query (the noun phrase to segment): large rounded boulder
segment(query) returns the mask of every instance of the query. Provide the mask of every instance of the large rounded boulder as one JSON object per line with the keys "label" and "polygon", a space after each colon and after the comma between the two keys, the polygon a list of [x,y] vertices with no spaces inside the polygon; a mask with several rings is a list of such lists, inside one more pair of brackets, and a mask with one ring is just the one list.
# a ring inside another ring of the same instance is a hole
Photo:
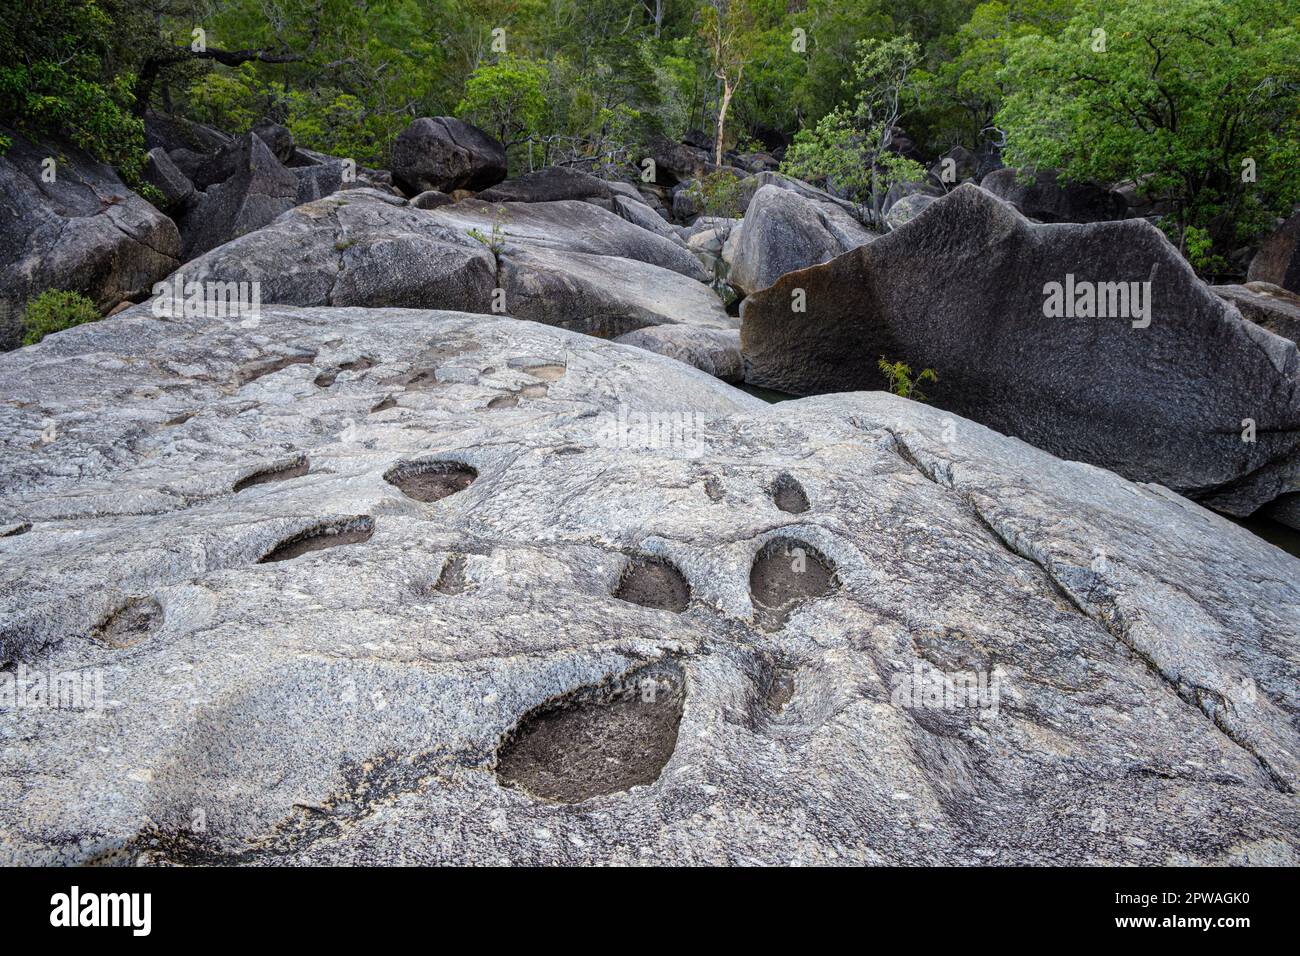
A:
{"label": "large rounded boulder", "polygon": [[411,197],[431,189],[448,193],[461,189],[476,191],[488,188],[504,180],[507,174],[507,161],[504,145],[482,130],[452,117],[422,118],[414,120],[397,138],[392,149],[392,171],[395,184]]}
{"label": "large rounded boulder", "polygon": [[1034,224],[977,186],[962,185],[889,235],[823,264],[786,276],[742,305],[742,342],[748,383],[797,394],[883,389],[889,384],[879,368],[880,359],[938,372],[938,382],[924,388],[934,404],[1060,456],[1111,469],[1131,479],[1157,483],[1228,513],[1246,515],[1283,493],[1300,489],[1300,359],[1295,344],[1248,321],[1207,287],[1157,228],[1142,219],[1090,224]]}

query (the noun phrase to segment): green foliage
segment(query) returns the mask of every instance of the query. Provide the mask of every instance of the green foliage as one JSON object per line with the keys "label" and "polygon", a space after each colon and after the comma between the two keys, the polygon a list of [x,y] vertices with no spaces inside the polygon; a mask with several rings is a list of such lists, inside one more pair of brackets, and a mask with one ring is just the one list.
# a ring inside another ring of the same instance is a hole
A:
{"label": "green foliage", "polygon": [[1009,90],[1009,82],[1003,71],[1012,47],[1019,38],[1040,34],[1054,35],[1064,28],[1073,12],[1076,0],[992,0],[977,5],[968,20],[953,32],[938,39],[930,51],[929,62],[915,74],[921,102],[916,119],[917,130],[928,152],[936,155],[957,144],[973,147],[989,132]]}
{"label": "green foliage", "polygon": [[47,335],[85,323],[97,321],[101,318],[98,308],[92,300],[76,292],[59,290],[47,290],[26,303],[22,345],[35,345]]}
{"label": "green foliage", "polygon": [[250,61],[233,70],[204,73],[193,81],[187,90],[191,116],[200,122],[234,133],[248,132],[274,102],[266,84],[259,80],[256,69]]}
{"label": "green foliage", "polygon": [[925,177],[925,168],[891,151],[892,132],[916,98],[910,75],[920,58],[919,46],[908,37],[896,37],[886,41],[868,40],[858,43],[858,59],[854,66],[854,101],[827,114],[812,130],[801,131],[787,153],[781,169],[794,176],[825,184],[839,190],[861,206],[868,221],[883,228],[882,204],[888,190],[894,183],[919,180]]}
{"label": "green foliage", "polygon": [[63,138],[100,160],[120,167],[131,180],[143,164],[143,123],[132,114],[134,73],[119,68],[118,55],[132,28],[134,17],[116,3],[93,0],[43,0],[4,17],[0,30],[0,121],[38,136]]}
{"label": "green foliage", "polygon": [[729,170],[718,170],[705,175],[700,181],[700,204],[705,216],[735,218],[742,214],[739,208],[741,180]]}
{"label": "green foliage", "polygon": [[[716,151],[755,149],[764,130],[795,134],[782,169],[853,198],[870,224],[883,229],[879,210],[891,184],[924,178],[924,170],[890,149],[894,127],[902,126],[926,156],[1006,136],[1010,164],[1061,169],[1066,178],[1135,183],[1173,211],[1161,226],[1201,273],[1218,274],[1300,197],[1300,19],[1291,0],[761,0],[148,0],[44,0],[0,21],[0,123],[39,138],[60,137],[112,164],[141,193],[144,109],[171,111],[236,133],[267,117],[288,126],[300,145],[383,168],[396,135],[416,116],[459,115],[507,142],[512,174],[556,162],[607,176],[632,171],[652,140],[711,128]],[[209,49],[253,52],[245,64],[191,55],[191,30],[202,25]],[[701,189],[706,210],[726,209],[729,184],[721,179]],[[1097,29],[1106,32],[1106,50],[1091,47]]]}
{"label": "green foliage", "polygon": [[[1169,234],[1203,268],[1214,268],[1235,245],[1253,238],[1300,198],[1296,169],[1300,167],[1300,23],[1286,0],[1180,0],[1176,4],[1163,0],[1079,0],[1075,14],[1059,36],[1029,35],[1016,40],[1002,80],[1012,89],[997,117],[1008,136],[1008,161],[1017,165],[1058,167],[1068,178],[1140,183],[1144,193],[1173,205]],[[1255,181],[1248,181],[1245,165],[1254,165]]]}
{"label": "green foliage", "polygon": [[506,213],[504,207],[498,206],[495,212],[490,235],[485,234],[475,227],[468,230],[466,235],[481,243],[491,251],[494,256],[499,256],[504,249],[505,241],[505,234],[503,228]]}
{"label": "green foliage", "polygon": [[550,76],[545,64],[512,56],[478,67],[466,82],[464,96],[456,108],[456,115],[488,131],[508,147],[517,144],[538,133],[538,125],[545,112],[547,104],[543,91]]}
{"label": "green foliage", "polygon": [[933,368],[925,368],[914,379],[911,367],[900,361],[891,363],[882,355],[878,362],[879,369],[886,377],[889,391],[897,396],[925,403],[928,399],[919,386],[924,382],[938,383],[938,376]]}

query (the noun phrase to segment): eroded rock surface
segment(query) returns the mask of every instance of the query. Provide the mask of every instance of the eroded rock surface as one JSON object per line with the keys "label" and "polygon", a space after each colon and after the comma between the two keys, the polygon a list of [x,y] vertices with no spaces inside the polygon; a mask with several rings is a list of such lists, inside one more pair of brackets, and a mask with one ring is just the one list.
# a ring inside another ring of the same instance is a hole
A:
{"label": "eroded rock surface", "polygon": [[[231,320],[154,320],[143,307],[0,358],[0,657],[12,674],[91,674],[103,685],[97,718],[71,708],[0,705],[0,858],[3,862],[270,863],[1293,863],[1299,861],[1300,561],[1175,494],[1051,456],[944,411],[873,392],[768,405],[661,356],[531,323],[462,313],[266,306],[256,328]],[[428,504],[389,481],[409,462],[459,463],[477,477]],[[689,585],[689,604],[624,600],[617,593],[635,564],[673,567]],[[984,675],[984,693],[955,707],[927,695],[964,674]],[[308,472],[231,491],[241,478],[303,458]],[[811,588],[798,581],[800,552],[831,574]],[[782,483],[796,479],[808,510],[800,511]],[[315,378],[350,364],[324,389]]]}
{"label": "eroded rock surface", "polygon": [[453,117],[423,117],[415,120],[394,140],[391,162],[394,182],[410,197],[431,190],[449,192],[460,189],[481,190],[492,186],[504,179],[507,171],[506,152],[501,143],[480,129]]}

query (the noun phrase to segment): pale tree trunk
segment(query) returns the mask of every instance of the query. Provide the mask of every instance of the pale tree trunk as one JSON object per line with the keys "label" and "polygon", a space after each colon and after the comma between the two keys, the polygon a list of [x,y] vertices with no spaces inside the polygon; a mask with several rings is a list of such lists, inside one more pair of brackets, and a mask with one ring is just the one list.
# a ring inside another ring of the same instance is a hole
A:
{"label": "pale tree trunk", "polygon": [[722,166],[725,123],[726,117],[731,99],[734,93],[735,87],[723,76],[723,94],[719,110],[715,146],[715,164]]}
{"label": "pale tree trunk", "polygon": [[736,82],[729,81],[721,72],[717,76],[723,83],[723,100],[718,109],[718,137],[714,144],[714,164],[723,165],[723,135],[727,129],[727,109],[731,103],[731,98],[736,95],[736,89],[740,84],[740,78],[746,73],[742,70],[736,74]]}

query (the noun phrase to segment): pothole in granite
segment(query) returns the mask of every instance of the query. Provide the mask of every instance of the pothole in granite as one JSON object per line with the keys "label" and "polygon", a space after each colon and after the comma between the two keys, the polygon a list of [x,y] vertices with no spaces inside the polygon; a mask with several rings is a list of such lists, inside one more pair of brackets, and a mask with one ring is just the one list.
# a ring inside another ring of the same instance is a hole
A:
{"label": "pothole in granite", "polygon": [[463,490],[473,483],[478,476],[477,470],[460,462],[432,460],[403,462],[391,467],[384,475],[384,480],[396,487],[412,499],[427,503],[437,501]]}
{"label": "pothole in granite", "polygon": [[679,613],[685,610],[689,604],[691,592],[689,583],[677,568],[665,559],[649,556],[638,556],[629,561],[612,593],[614,597],[637,605]]}
{"label": "pothole in granite", "polygon": [[801,604],[829,593],[835,585],[835,575],[832,563],[808,544],[789,537],[778,537],[767,542],[756,556],[750,570],[750,590],[759,625],[765,630],[773,631],[782,629],[794,610]]}
{"label": "pothole in granite", "polygon": [[258,563],[271,563],[293,559],[312,552],[341,546],[367,542],[373,534],[375,526],[374,520],[366,515],[319,524],[282,540],[260,559]]}
{"label": "pothole in granite", "polygon": [[117,649],[131,647],[158,630],[163,623],[164,612],[156,600],[146,597],[132,597],[112,612],[96,626],[92,635],[95,640]]}
{"label": "pothole in granite", "polygon": [[307,456],[301,456],[291,462],[274,466],[256,471],[236,481],[232,488],[233,493],[240,492],[250,487],[287,480],[307,475],[310,465]]}
{"label": "pothole in granite", "polygon": [[674,752],[685,701],[685,676],[674,662],[658,662],[628,674],[614,683],[583,688],[541,705],[523,716],[497,751],[497,776],[501,783],[543,799],[570,804],[655,782]]}
{"label": "pothole in granite", "polygon": [[802,486],[794,477],[787,473],[781,473],[773,484],[771,491],[773,501],[777,508],[784,512],[797,514],[806,512],[809,508],[809,500]]}

